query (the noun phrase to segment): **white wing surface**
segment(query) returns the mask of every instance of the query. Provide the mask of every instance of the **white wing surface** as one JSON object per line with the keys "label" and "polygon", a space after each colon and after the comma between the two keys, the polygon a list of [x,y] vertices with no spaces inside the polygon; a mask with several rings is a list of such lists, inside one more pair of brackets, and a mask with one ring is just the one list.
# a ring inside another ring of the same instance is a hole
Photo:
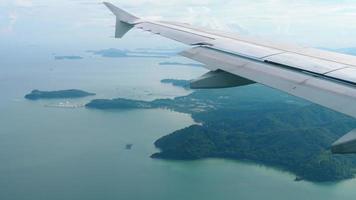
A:
{"label": "white wing surface", "polygon": [[[116,16],[116,37],[121,38],[133,27],[154,33],[162,36],[192,46],[181,53],[181,55],[205,64],[211,71],[190,84],[195,88],[211,88],[232,87],[251,84],[256,82],[308,100],[352,117],[356,117],[356,57],[347,55],[294,45],[279,44],[271,42],[233,34],[228,34],[213,30],[195,27],[188,24],[173,22],[145,20],[132,15],[109,3],[104,3]],[[332,151],[336,153],[351,153],[356,152],[356,136],[352,130],[349,134],[334,143]]]}

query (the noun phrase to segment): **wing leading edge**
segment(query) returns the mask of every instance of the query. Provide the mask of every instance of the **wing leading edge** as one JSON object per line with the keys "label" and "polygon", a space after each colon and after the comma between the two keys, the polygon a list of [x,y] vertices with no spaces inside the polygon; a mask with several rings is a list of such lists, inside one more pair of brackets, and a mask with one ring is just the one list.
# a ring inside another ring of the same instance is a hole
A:
{"label": "wing leading edge", "polygon": [[[195,88],[211,88],[232,87],[250,84],[257,82],[302,98],[350,116],[356,118],[356,57],[309,48],[291,45],[278,44],[241,36],[223,33],[217,31],[199,28],[186,24],[173,22],[151,21],[136,17],[109,3],[103,3],[116,15],[116,37],[121,38],[132,28],[138,28],[188,45],[193,47],[181,53],[181,55],[202,63],[211,71],[190,84]],[[356,153],[356,137],[355,130],[351,132],[333,144],[332,149],[333,153]]]}

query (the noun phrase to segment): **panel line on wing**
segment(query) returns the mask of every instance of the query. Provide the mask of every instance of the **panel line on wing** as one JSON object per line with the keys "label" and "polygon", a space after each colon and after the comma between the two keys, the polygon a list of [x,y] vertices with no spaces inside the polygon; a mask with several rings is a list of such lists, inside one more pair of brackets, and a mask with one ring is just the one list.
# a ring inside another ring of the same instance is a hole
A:
{"label": "panel line on wing", "polygon": [[146,31],[150,30],[151,32],[153,31],[157,34],[159,34],[165,37],[190,45],[194,43],[202,42],[206,41],[215,40],[215,38],[210,35],[203,34],[200,32],[194,32],[184,29],[179,29],[179,27],[175,27],[160,23],[154,22],[147,21],[136,24],[136,27],[142,29]]}
{"label": "panel line on wing", "polygon": [[[279,67],[285,69],[286,69],[310,76],[311,77],[323,79],[331,81],[353,87],[356,87],[356,82],[350,81],[352,80],[347,80],[333,76],[325,75],[328,73],[322,74],[324,73],[318,73],[314,71],[311,71],[291,66],[286,65],[279,63],[271,61],[248,56],[226,51],[209,46],[203,46],[195,48],[204,48],[209,49],[223,53],[228,54],[242,58],[248,60],[255,62],[268,64],[275,67]],[[184,55],[184,53],[180,55]],[[341,68],[337,69],[340,70],[340,69]]]}
{"label": "panel line on wing", "polygon": [[238,36],[230,36],[227,34],[219,33],[216,31],[208,31],[193,27],[191,25],[183,24],[179,24],[172,22],[164,22],[170,25],[173,25],[177,27],[182,27],[186,29],[190,29],[191,31],[203,33],[207,34],[211,37],[215,37],[215,39],[223,38],[226,39],[230,39],[236,41],[243,42],[262,47],[269,48],[298,55],[302,56],[306,56],[311,58],[318,59],[325,61],[332,62],[344,65],[347,65],[351,67],[355,67],[356,69],[356,65],[349,62],[345,62],[346,58],[339,58],[341,57],[349,57],[350,55],[339,54],[337,53],[331,53],[334,55],[335,59],[331,59],[328,57],[323,57],[319,55],[304,53],[300,51],[303,50],[310,50],[309,48],[305,47],[298,46],[281,48],[282,47],[277,47],[277,44],[273,45],[269,42],[271,44],[266,44],[266,42],[262,43],[262,42],[258,43],[258,42],[251,41],[251,39],[243,39],[242,36],[236,37]]}

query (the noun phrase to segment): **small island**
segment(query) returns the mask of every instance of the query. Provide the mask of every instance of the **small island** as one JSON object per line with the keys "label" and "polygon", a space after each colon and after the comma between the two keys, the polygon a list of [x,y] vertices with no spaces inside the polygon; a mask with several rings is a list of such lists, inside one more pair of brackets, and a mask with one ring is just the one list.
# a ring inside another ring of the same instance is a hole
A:
{"label": "small island", "polygon": [[204,65],[203,64],[195,63],[189,63],[173,62],[160,62],[159,65],[164,66],[183,66],[198,67],[204,67]]}
{"label": "small island", "polygon": [[55,60],[79,60],[84,58],[80,56],[55,56]]}
{"label": "small island", "polygon": [[128,50],[127,50],[111,48],[110,49],[94,50],[89,50],[86,52],[96,55],[109,58],[124,58],[128,57],[139,58],[167,58],[171,56],[175,55],[175,54],[168,52],[161,52],[145,50],[146,51]]}
{"label": "small island", "polygon": [[25,98],[30,100],[49,99],[62,99],[75,98],[79,98],[83,97],[92,96],[96,94],[94,93],[90,93],[85,91],[74,89],[70,89],[68,90],[50,91],[46,91],[34,90],[29,94],[25,95]]}
{"label": "small island", "polygon": [[125,147],[126,150],[131,150],[133,146],[133,144],[126,144]]}
{"label": "small island", "polygon": [[169,79],[164,79],[159,82],[166,84],[170,84],[177,87],[181,87],[185,89],[190,89],[190,81],[185,80]]}

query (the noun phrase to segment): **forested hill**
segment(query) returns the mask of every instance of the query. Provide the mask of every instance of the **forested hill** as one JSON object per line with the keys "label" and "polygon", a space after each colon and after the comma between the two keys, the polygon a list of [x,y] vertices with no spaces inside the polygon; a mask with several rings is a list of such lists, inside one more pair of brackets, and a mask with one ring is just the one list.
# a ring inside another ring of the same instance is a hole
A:
{"label": "forested hill", "polygon": [[[325,108],[275,90],[258,85],[236,88],[212,90],[198,90],[187,96],[171,99],[163,99],[145,103],[138,101],[136,105],[134,100],[105,100],[111,102],[110,106],[116,104],[112,102],[129,102],[131,107],[138,108],[144,104],[144,108],[167,108],[190,114],[201,125],[193,125],[158,139],[154,144],[162,151],[153,155],[154,158],[173,159],[182,159],[186,160],[208,158],[226,158],[242,160],[247,160],[292,172],[303,179],[320,182],[341,180],[353,177],[353,173],[356,168],[356,156],[332,155],[329,150],[330,144],[349,131],[356,127],[356,120]],[[90,106],[95,108],[95,103]]]}

